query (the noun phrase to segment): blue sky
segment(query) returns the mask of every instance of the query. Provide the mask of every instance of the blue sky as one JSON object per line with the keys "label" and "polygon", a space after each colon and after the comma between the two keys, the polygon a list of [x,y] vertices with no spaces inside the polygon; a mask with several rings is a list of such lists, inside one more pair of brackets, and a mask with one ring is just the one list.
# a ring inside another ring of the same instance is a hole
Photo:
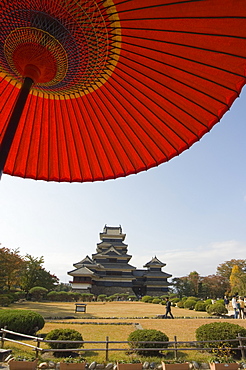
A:
{"label": "blue sky", "polygon": [[0,242],[4,248],[19,248],[21,255],[30,254],[36,257],[44,256],[45,268],[59,277],[62,282],[69,282],[67,272],[73,270],[73,264],[88,255],[95,253],[100,233],[105,225],[116,226],[121,225],[127,236],[125,241],[128,245],[128,252],[132,255],[131,264],[140,268],[155,255],[167,265],[162,269],[176,277],[186,275],[195,270],[203,276],[215,273],[218,265],[233,258],[238,259],[246,259],[246,147],[245,143],[246,133],[245,117],[246,93],[245,88],[240,98],[236,100],[231,109],[216,126],[197,143],[178,157],[146,172],[120,179],[101,182],[79,184],[51,183],[24,179],[3,175],[0,185]]}

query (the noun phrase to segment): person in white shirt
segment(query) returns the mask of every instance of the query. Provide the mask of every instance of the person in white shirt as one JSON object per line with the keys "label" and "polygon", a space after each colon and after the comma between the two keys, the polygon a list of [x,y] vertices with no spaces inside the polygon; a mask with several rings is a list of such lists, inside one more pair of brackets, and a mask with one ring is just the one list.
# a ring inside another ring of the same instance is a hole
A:
{"label": "person in white shirt", "polygon": [[235,295],[234,297],[233,295],[232,299],[231,304],[232,302],[232,307],[234,310],[234,318],[237,319],[238,317],[237,301],[236,296]]}

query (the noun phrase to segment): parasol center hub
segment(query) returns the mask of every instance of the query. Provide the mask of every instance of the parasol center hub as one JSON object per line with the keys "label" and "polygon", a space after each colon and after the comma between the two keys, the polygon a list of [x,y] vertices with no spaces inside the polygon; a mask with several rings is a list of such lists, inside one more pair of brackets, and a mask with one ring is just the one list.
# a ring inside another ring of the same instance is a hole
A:
{"label": "parasol center hub", "polygon": [[24,69],[24,77],[28,77],[31,78],[36,84],[39,80],[41,75],[41,73],[40,69],[36,66],[32,64],[27,64]]}
{"label": "parasol center hub", "polygon": [[63,80],[67,72],[67,54],[60,42],[48,33],[42,30],[35,28],[22,27],[16,29],[10,33],[5,42],[4,49],[5,57],[10,67],[15,74],[21,77],[31,77],[36,84],[54,85]]}

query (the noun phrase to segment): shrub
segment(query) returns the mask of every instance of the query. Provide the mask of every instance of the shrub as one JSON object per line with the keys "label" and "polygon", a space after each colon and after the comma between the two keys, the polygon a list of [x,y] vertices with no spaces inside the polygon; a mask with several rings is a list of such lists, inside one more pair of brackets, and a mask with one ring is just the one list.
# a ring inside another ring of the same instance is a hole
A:
{"label": "shrub", "polygon": [[42,329],[45,323],[44,318],[39,314],[35,312],[28,310],[11,310],[7,309],[0,311],[0,327],[7,326],[7,329],[20,333],[30,335],[34,335],[37,331]]}
{"label": "shrub", "polygon": [[100,301],[106,301],[106,299],[107,295],[105,294],[100,294],[99,296],[98,294],[97,300]]}
{"label": "shrub", "polygon": [[58,301],[59,299],[59,292],[55,291],[50,291],[47,295],[47,299],[53,301]]}
{"label": "shrub", "polygon": [[184,303],[184,308],[191,310],[193,310],[197,302],[195,301],[197,300],[189,299],[191,298],[187,299]]}
{"label": "shrub", "polygon": [[190,296],[186,299],[197,301],[196,302],[200,300],[200,298],[192,296]]}
{"label": "shrub", "polygon": [[36,287],[31,288],[29,292],[31,294],[32,298],[33,298],[38,301],[43,300],[46,296],[48,292],[48,290],[46,288],[38,286],[34,286]]}
{"label": "shrub", "polygon": [[179,301],[177,304],[177,307],[182,308],[184,308],[184,302],[183,301]]}
{"label": "shrub", "polygon": [[[168,342],[169,340],[168,336],[164,333],[160,331],[152,329],[147,329],[141,330],[139,329],[134,331],[129,335],[128,340],[128,344],[130,348],[163,348],[163,349],[168,347],[168,343],[147,343],[148,341],[159,342]],[[146,350],[142,351],[140,350],[135,352],[147,356],[154,356],[159,355],[159,350]],[[138,343],[141,342],[145,342],[146,340],[146,343]]]}
{"label": "shrub", "polygon": [[195,304],[194,310],[197,311],[202,311],[206,312],[206,308],[207,306],[205,302],[199,301]]}
{"label": "shrub", "polygon": [[5,307],[10,305],[11,301],[11,300],[8,296],[7,294],[0,294],[0,306],[3,306],[1,307],[5,306]]}
{"label": "shrub", "polygon": [[225,305],[218,302],[217,304],[217,302],[214,304],[208,305],[206,308],[208,314],[213,315],[220,315],[227,314],[228,312],[228,311],[225,306]]}
{"label": "shrub", "polygon": [[[54,329],[47,334],[45,339],[47,340],[64,341],[83,341],[82,335],[77,331],[73,329]],[[47,343],[50,348],[55,349],[68,349],[79,348],[83,347],[83,343],[75,343],[71,342],[71,343],[50,342],[48,343]],[[59,352],[58,351],[57,356],[68,356],[69,352]]]}
{"label": "shrub", "polygon": [[237,342],[227,342],[223,344],[223,342],[211,342],[214,340],[221,340],[236,339],[239,332],[241,336],[246,337],[246,329],[236,324],[229,323],[225,322],[224,323],[218,322],[213,323],[205,324],[196,329],[196,341],[211,341],[206,343],[201,344],[202,346],[207,347],[219,347],[224,346],[231,347],[235,347],[239,345]]}
{"label": "shrub", "polygon": [[207,303],[205,304],[208,305],[212,304],[212,300],[210,299],[208,299],[203,302]]}
{"label": "shrub", "polygon": [[180,300],[180,299],[176,297],[176,298],[171,299],[171,301],[175,306]]}
{"label": "shrub", "polygon": [[26,294],[24,291],[18,291],[14,293],[15,299],[15,301],[17,301],[21,299],[24,299]]}
{"label": "shrub", "polygon": [[128,300],[132,301],[136,301],[137,298],[136,295],[129,295],[128,298]]}
{"label": "shrub", "polygon": [[152,301],[153,304],[160,304],[162,300],[159,298],[154,298]]}
{"label": "shrub", "polygon": [[153,299],[153,297],[146,295],[142,297],[141,301],[147,303],[152,303]]}

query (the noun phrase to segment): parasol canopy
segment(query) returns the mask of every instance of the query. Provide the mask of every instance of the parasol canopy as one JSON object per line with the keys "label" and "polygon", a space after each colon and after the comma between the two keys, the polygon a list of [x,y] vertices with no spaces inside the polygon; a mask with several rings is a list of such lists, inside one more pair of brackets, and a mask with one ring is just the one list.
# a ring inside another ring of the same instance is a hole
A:
{"label": "parasol canopy", "polygon": [[52,181],[84,182],[111,179],[143,171],[167,161],[181,153],[197,141],[217,123],[239,95],[246,81],[246,0],[240,0],[118,0],[0,0],[0,170],[9,175]]}

